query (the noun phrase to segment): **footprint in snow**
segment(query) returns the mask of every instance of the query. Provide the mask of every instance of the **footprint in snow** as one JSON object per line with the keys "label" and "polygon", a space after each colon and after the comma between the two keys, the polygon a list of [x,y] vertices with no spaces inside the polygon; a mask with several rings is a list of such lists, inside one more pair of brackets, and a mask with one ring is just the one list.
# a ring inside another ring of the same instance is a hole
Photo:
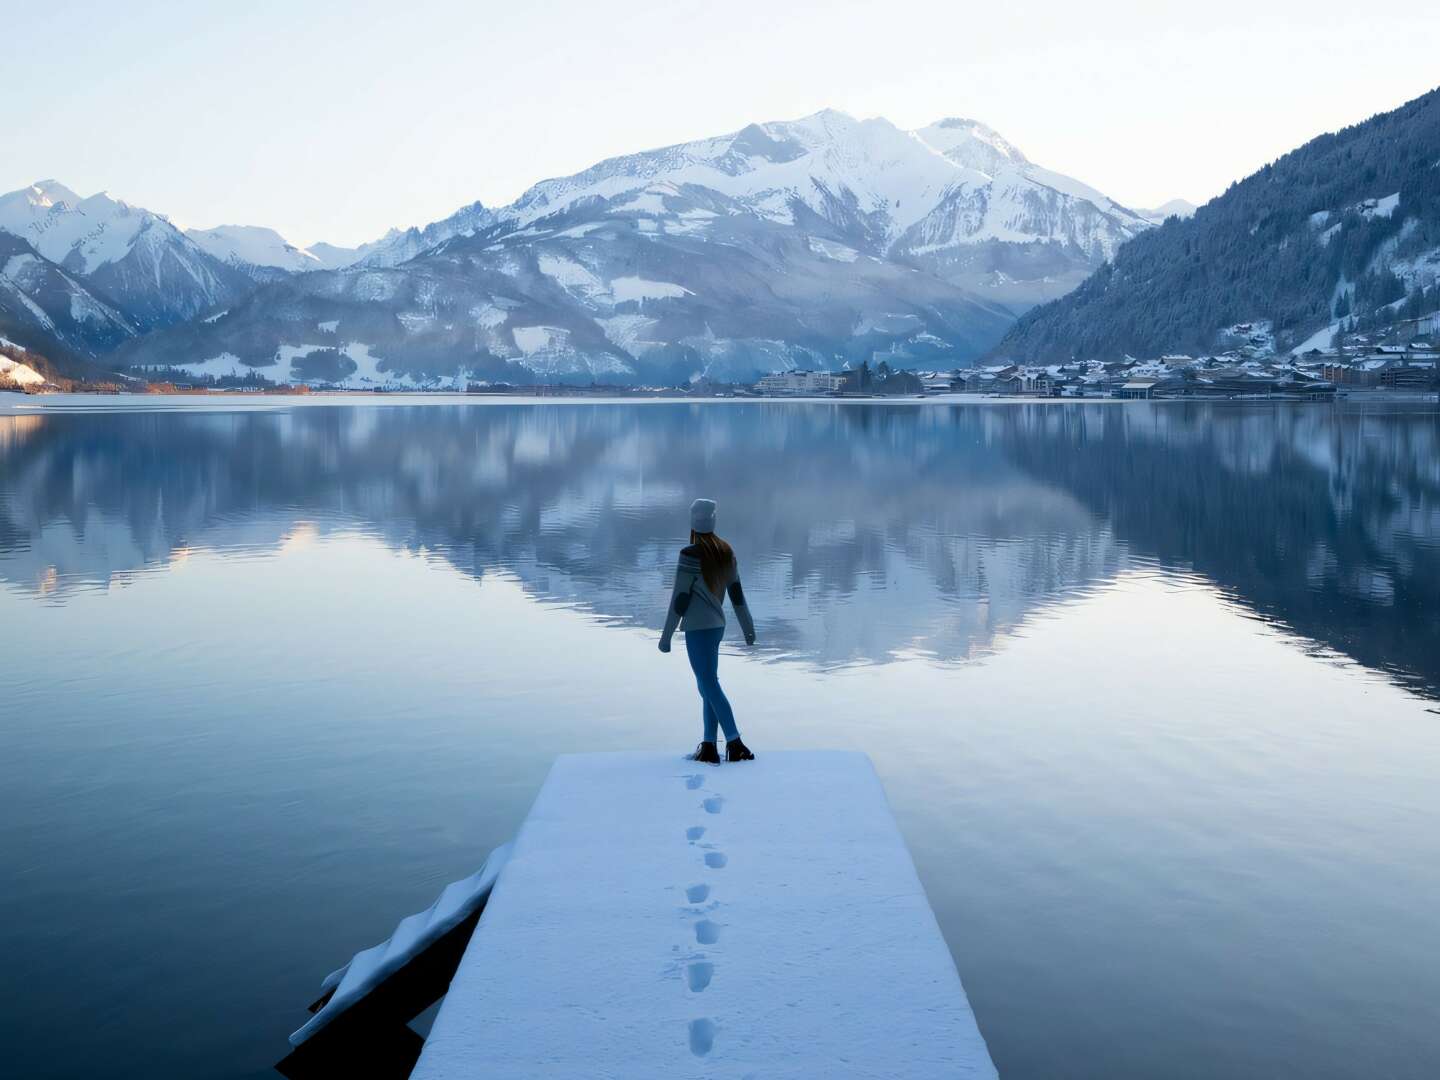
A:
{"label": "footprint in snow", "polygon": [[725,867],[728,862],[728,858],[724,853],[716,851],[710,851],[704,857],[704,861],[707,867],[714,869],[720,869]]}
{"label": "footprint in snow", "polygon": [[692,904],[699,904],[708,899],[711,887],[707,884],[696,884],[686,888],[686,894],[688,902]]}
{"label": "footprint in snow", "polygon": [[714,967],[712,963],[704,961],[697,961],[689,964],[686,970],[687,984],[691,992],[697,993],[702,992],[708,987],[713,976]]}
{"label": "footprint in snow", "polygon": [[689,842],[694,843],[701,839],[706,832],[706,828],[702,826],[691,826],[686,831],[686,837]]}
{"label": "footprint in snow", "polygon": [[713,1021],[709,1019],[699,1019],[689,1022],[689,1043],[692,1053],[701,1057],[705,1056],[712,1050],[717,1029]]}
{"label": "footprint in snow", "polygon": [[718,942],[720,935],[720,925],[708,919],[700,919],[694,925],[694,932],[697,943],[703,945],[712,945]]}
{"label": "footprint in snow", "polygon": [[703,800],[702,804],[705,811],[711,814],[719,814],[723,808],[724,800],[721,796],[713,796]]}

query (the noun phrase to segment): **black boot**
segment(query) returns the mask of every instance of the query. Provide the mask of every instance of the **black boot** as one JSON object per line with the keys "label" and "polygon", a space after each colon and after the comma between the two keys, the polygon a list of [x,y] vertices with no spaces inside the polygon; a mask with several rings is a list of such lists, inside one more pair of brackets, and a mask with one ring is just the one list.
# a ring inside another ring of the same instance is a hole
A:
{"label": "black boot", "polygon": [[702,741],[697,747],[694,753],[689,755],[690,759],[701,763],[719,765],[720,760],[715,742]]}
{"label": "black boot", "polygon": [[726,758],[728,762],[736,762],[754,760],[755,756],[738,737],[727,741],[726,746]]}

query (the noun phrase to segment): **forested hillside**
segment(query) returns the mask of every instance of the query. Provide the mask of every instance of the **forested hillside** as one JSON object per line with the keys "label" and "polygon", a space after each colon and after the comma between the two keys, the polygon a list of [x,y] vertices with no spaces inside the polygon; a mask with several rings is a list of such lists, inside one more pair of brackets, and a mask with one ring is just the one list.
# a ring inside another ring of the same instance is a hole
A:
{"label": "forested hillside", "polygon": [[1399,108],[1333,134],[1322,135],[1234,185],[1188,219],[1174,219],[1125,243],[1114,258],[1071,294],[1023,315],[993,353],[1017,361],[1046,362],[1072,358],[1109,360],[1128,354],[1145,358],[1176,351],[1197,352],[1225,346],[1225,330],[1239,324],[1269,324],[1280,350],[1316,340],[1325,345],[1333,331],[1357,331],[1440,308],[1440,92],[1435,90]]}

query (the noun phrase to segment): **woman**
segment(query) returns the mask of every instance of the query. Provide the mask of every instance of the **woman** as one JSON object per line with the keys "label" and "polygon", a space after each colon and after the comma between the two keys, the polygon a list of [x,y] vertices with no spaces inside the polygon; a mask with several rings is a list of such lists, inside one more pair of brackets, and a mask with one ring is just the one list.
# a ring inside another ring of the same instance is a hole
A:
{"label": "woman", "polygon": [[698,499],[691,505],[691,543],[680,552],[673,592],[659,646],[661,652],[668,653],[677,624],[685,633],[687,652],[703,704],[703,740],[690,758],[698,762],[718,765],[717,726],[725,732],[727,760],[731,762],[754,760],[754,755],[741,740],[731,708],[718,682],[718,655],[725,628],[723,601],[726,590],[748,646],[755,643],[755,628],[741,588],[736,559],[730,545],[715,535],[716,503],[710,499]]}

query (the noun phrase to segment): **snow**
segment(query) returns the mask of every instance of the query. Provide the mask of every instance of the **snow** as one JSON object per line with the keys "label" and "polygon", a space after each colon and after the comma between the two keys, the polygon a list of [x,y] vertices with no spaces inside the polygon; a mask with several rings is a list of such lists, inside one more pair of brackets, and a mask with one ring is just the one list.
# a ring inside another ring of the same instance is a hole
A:
{"label": "snow", "polygon": [[604,222],[591,222],[562,230],[555,234],[556,237],[579,238],[583,238],[599,228],[603,227]]}
{"label": "snow", "polygon": [[635,300],[675,298],[692,295],[691,291],[677,284],[647,280],[637,276],[624,276],[613,279],[610,283],[611,291],[617,303]]}
{"label": "snow", "polygon": [[[45,382],[44,376],[30,366],[0,355],[0,381],[8,381],[21,387],[39,385]],[[0,343],[9,344],[6,340],[0,337]]]}
{"label": "snow", "polygon": [[521,326],[512,328],[515,344],[526,357],[530,356],[538,352],[554,348],[565,343],[568,338],[568,331],[558,328],[543,326]]}
{"label": "snow", "polygon": [[436,315],[430,312],[397,312],[395,317],[409,333],[422,332],[430,328],[436,321]]}
{"label": "snow", "polygon": [[203,318],[202,322],[209,324],[213,324],[228,314],[228,309],[226,309]]}
{"label": "snow", "polygon": [[1440,248],[1432,248],[1407,258],[1397,259],[1390,257],[1389,250],[1377,253],[1383,257],[1377,260],[1378,265],[1388,260],[1390,269],[1404,284],[1408,292],[1418,287],[1428,287],[1440,280]]}
{"label": "snow", "polygon": [[13,255],[0,270],[0,286],[17,299],[43,329],[54,329],[54,324],[50,316],[26,293],[23,283],[29,280],[31,273],[37,264],[34,256],[29,254]]}
{"label": "snow", "polygon": [[657,320],[639,314],[621,314],[595,320],[607,339],[633,356],[639,356],[649,349],[662,345],[664,341],[647,341],[643,335],[658,324]]}
{"label": "snow", "polygon": [[696,208],[683,211],[676,215],[671,215],[667,220],[664,232],[673,235],[703,235],[708,234],[713,223],[720,215],[708,210]]}
{"label": "snow", "polygon": [[507,318],[507,312],[501,307],[494,304],[481,304],[471,308],[470,315],[478,326],[488,329],[493,329],[503,324]]}
{"label": "snow", "polygon": [[563,254],[546,251],[537,255],[537,265],[542,272],[571,293],[586,300],[604,303],[616,303],[653,299],[676,298],[692,294],[689,290],[676,284],[649,280],[636,276],[622,276],[607,283],[594,272],[575,259]]}
{"label": "snow", "polygon": [[947,118],[910,133],[915,137],[951,160],[987,173],[994,173],[1004,163],[1028,164],[1025,156],[993,129],[978,121],[961,118]]}
{"label": "snow", "polygon": [[655,191],[646,191],[625,202],[612,208],[618,212],[639,212],[664,216],[668,212],[664,200],[664,193]]}
{"label": "snow", "polygon": [[562,254],[547,252],[541,252],[537,257],[537,264],[542,273],[550,277],[567,290],[587,298],[605,294],[607,290],[605,284],[599,277],[576,260]]}
{"label": "snow", "polygon": [[[247,365],[229,351],[201,361],[175,365],[176,369],[197,377],[216,377],[257,375],[276,384],[301,382],[294,370],[294,360],[316,350],[337,348],[333,342],[329,344],[281,345],[277,351],[275,364],[258,367]],[[411,375],[380,371],[381,358],[371,353],[369,344],[351,341],[337,350],[356,364],[356,370],[343,380],[333,384],[348,389],[369,389],[384,387],[415,389],[423,384]],[[428,379],[425,385],[436,382]]]}
{"label": "snow", "polygon": [[254,373],[272,381],[283,381],[282,374],[288,374],[288,368],[281,368],[272,366],[256,368],[245,364],[235,354],[225,352],[201,361],[175,365],[176,369],[197,377],[211,377],[220,378],[228,376],[244,377]]}
{"label": "snow", "polygon": [[1118,213],[1120,209],[1098,190],[1079,181],[1054,171],[1036,166],[1030,166],[1026,174],[1033,181],[1060,193],[1089,202],[1102,211],[1110,213]]}
{"label": "snow", "polygon": [[288,1039],[294,1046],[303,1043],[475,912],[488,899],[505,865],[511,847],[506,844],[492,852],[475,874],[447,885],[430,908],[401,920],[392,936],[380,944],[356,954],[348,964],[329,975],[321,984],[322,993],[335,989],[327,1004]]}
{"label": "snow", "polygon": [[1361,215],[1368,218],[1373,217],[1390,218],[1399,204],[1400,196],[1398,192],[1375,200],[1368,200],[1362,204]]}
{"label": "snow", "polygon": [[224,225],[211,229],[188,229],[185,234],[204,250],[223,261],[235,266],[253,266],[277,268],[292,272],[302,272],[324,268],[326,263],[309,251],[291,244],[275,230],[259,226]]}
{"label": "snow", "polygon": [[[538,183],[496,216],[523,226],[592,198],[609,204],[613,212],[652,214],[674,233],[696,232],[699,222],[682,207],[692,187],[702,187],[733,201],[740,210],[783,223],[794,223],[792,204],[797,199],[824,216],[835,201],[853,199],[859,210],[874,216],[892,240],[924,221],[923,232],[947,234],[920,240],[931,248],[994,239],[1022,242],[1052,238],[1112,251],[1118,243],[1153,224],[1085,184],[1032,163],[994,131],[975,121],[948,120],[914,131],[904,131],[884,119],[859,120],[832,109],[802,119],[753,125],[734,133],[606,160],[579,174]],[[954,212],[954,198],[977,205],[978,221]],[[1034,204],[1054,202],[1058,194],[1064,205],[1057,213],[1036,216]],[[648,232],[660,227],[648,216],[636,226]]]}
{"label": "snow", "polygon": [[346,386],[354,388],[368,388],[378,385],[391,385],[403,380],[379,370],[380,358],[373,355],[368,344],[357,342],[350,342],[340,351],[357,365],[357,369],[345,381]]}
{"label": "snow", "polygon": [[393,300],[398,294],[403,282],[403,277],[393,271],[378,270],[359,273],[353,284],[353,294],[355,299],[364,302],[387,302]]}
{"label": "snow", "polygon": [[62,264],[72,252],[78,253],[80,272],[86,275],[127,255],[139,236],[150,227],[157,226],[171,234],[179,234],[165,219],[144,209],[132,207],[101,192],[84,199],[55,180],[46,180],[0,196],[0,229],[25,238],[45,259]]}
{"label": "snow", "polygon": [[339,320],[329,320],[327,321],[321,321],[317,322],[317,329],[323,333],[332,334],[336,332],[339,324]]}
{"label": "snow", "polygon": [[1316,349],[1323,351],[1330,349],[1333,344],[1335,336],[1340,330],[1345,320],[1337,320],[1313,334],[1290,351],[1294,355],[1301,355]]}
{"label": "snow", "polygon": [[763,752],[756,762],[708,768],[669,754],[571,754],[558,759],[521,829],[412,1074],[415,1080],[457,1080],[483,1076],[663,1080],[710,1077],[934,1079],[942,1077],[994,1078],[997,1074],[875,771],[864,754],[837,751]]}
{"label": "snow", "polygon": [[15,280],[28,276],[28,272],[34,267],[43,265],[34,255],[27,253],[22,253],[11,256],[0,271],[5,277]]}
{"label": "snow", "polygon": [[280,345],[276,351],[277,371],[284,373],[283,379],[287,380],[291,378],[290,372],[294,361],[315,351],[331,349],[334,345],[320,344],[302,344],[298,345]]}
{"label": "snow", "polygon": [[1193,216],[1197,209],[1196,205],[1184,199],[1179,198],[1168,201],[1157,207],[1136,210],[1144,217],[1154,223],[1159,224],[1172,216],[1185,219]]}
{"label": "snow", "polygon": [[347,247],[320,242],[311,245],[305,249],[311,255],[326,269],[338,269],[351,265],[363,257],[381,241],[375,241],[356,248]]}
{"label": "snow", "polygon": [[844,245],[812,236],[808,238],[808,246],[813,253],[832,260],[849,263],[857,260],[859,256],[858,251]]}
{"label": "snow", "polygon": [[613,354],[579,350],[570,344],[570,330],[547,326],[521,326],[512,329],[516,346],[522,354],[524,364],[532,371],[542,376],[588,375],[593,377],[604,374],[633,375],[635,369],[623,358]]}

